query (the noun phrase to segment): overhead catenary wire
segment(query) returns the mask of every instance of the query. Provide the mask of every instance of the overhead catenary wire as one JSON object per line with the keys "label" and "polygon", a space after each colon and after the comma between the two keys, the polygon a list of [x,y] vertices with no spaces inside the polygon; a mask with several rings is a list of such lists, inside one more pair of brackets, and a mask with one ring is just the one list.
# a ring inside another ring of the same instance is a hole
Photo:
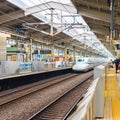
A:
{"label": "overhead catenary wire", "polygon": [[[48,5],[45,4],[46,2],[45,0],[43,0],[45,2],[41,4],[44,4],[49,10],[52,7],[48,4]],[[66,10],[71,15],[71,18],[73,15],[66,9],[66,7],[64,7],[64,5],[63,6]],[[35,5],[36,6],[37,4],[35,4],[33,1],[29,0],[31,3],[33,3],[33,5]],[[58,0],[59,3],[61,3],[60,0]],[[75,19],[76,22],[79,22]],[[74,28],[74,32],[76,32]],[[48,5],[51,7],[49,8]],[[39,6],[36,7],[40,8]],[[39,0],[39,1],[42,2]],[[64,21],[67,22],[67,21]],[[45,11],[45,12],[47,12]],[[56,12],[56,11],[55,11]],[[78,32],[78,31],[77,32]]]}
{"label": "overhead catenary wire", "polygon": [[[53,7],[48,4],[47,6],[45,3],[48,1],[42,0],[45,2],[41,4],[43,4],[47,7],[48,10],[52,8]],[[34,1],[28,0],[36,6],[36,5],[38,5],[33,2]],[[57,10],[53,10],[57,13],[56,15],[57,15],[59,14],[55,11]],[[47,14],[48,14],[46,10],[45,12]],[[41,8],[39,6],[36,7]],[[62,31],[65,30],[64,28]],[[40,0],[38,1],[42,2]],[[65,21],[66,23],[68,22],[66,21]],[[59,24],[61,24],[60,22]],[[49,7],[48,8],[48,6],[49,6]],[[53,13],[53,15],[54,15],[54,14]],[[59,17],[60,16],[58,16],[58,17]],[[59,33],[59,32],[58,31],[58,33]]]}
{"label": "overhead catenary wire", "polygon": [[[21,22],[27,22],[18,18],[17,20],[21,21]],[[29,0],[30,2],[33,3],[33,5],[37,5],[33,1]],[[42,4],[47,5],[45,4],[46,0],[43,0],[45,2]],[[68,12],[71,15],[71,13],[69,11]],[[49,9],[49,7],[48,6],[46,6]],[[8,15],[9,17],[13,17]],[[60,2],[60,0],[58,0]],[[63,7],[65,7],[64,5]],[[55,12],[57,12],[56,10]],[[65,9],[67,10],[66,8]],[[39,0],[41,2],[41,1]],[[47,4],[48,5],[48,4]],[[39,7],[39,6],[38,6]],[[51,6],[50,6],[51,7]],[[46,11],[45,12],[46,12]],[[77,20],[76,20],[77,21]],[[67,21],[66,21],[67,22]],[[10,26],[11,27],[11,26]],[[75,30],[75,29],[74,29]]]}
{"label": "overhead catenary wire", "polygon": [[[36,5],[33,1],[29,0],[35,7],[37,4]],[[49,10],[49,7],[45,5],[47,4],[43,3],[41,4],[44,4]],[[59,37],[55,35],[54,37],[59,39]],[[45,33],[47,32],[42,31],[42,34],[44,32]],[[41,9],[39,6],[37,6],[37,7]],[[28,12],[31,13],[31,11]],[[46,12],[45,10],[46,14],[48,13]],[[37,29],[36,31],[38,31]],[[41,32],[40,30],[39,32]],[[50,6],[50,8],[51,8],[51,7]],[[34,15],[34,14],[33,13],[33,15]],[[30,27],[29,26],[29,28],[30,28]],[[34,28],[34,30],[35,30],[35,29]],[[48,33],[47,34],[48,36]],[[53,40],[53,37],[52,38]]]}

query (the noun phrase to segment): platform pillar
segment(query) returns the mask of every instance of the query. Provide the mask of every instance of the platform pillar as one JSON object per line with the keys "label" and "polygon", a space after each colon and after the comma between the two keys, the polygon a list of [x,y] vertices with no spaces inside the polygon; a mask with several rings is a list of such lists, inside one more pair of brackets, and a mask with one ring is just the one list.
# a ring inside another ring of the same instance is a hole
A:
{"label": "platform pillar", "polygon": [[104,87],[103,76],[105,68],[105,66],[101,65],[97,67],[95,67],[94,72],[94,79],[95,79],[99,78],[96,88],[94,100],[94,109],[95,117],[99,117],[100,118],[104,117]]}
{"label": "platform pillar", "polygon": [[7,53],[6,54],[7,48],[7,43],[6,45],[7,41],[7,37],[10,37],[10,35],[4,33],[0,33],[0,61],[6,61],[6,57]]}
{"label": "platform pillar", "polygon": [[76,49],[74,45],[73,49],[74,47],[73,52],[73,61],[75,64],[76,60]]}
{"label": "platform pillar", "polygon": [[51,51],[53,59],[54,59],[54,42],[51,47]]}

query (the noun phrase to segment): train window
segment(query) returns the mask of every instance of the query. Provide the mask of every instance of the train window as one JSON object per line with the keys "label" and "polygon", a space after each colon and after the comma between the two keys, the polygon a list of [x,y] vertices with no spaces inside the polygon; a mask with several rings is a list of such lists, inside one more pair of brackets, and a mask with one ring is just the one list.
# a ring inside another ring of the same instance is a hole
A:
{"label": "train window", "polygon": [[78,62],[83,62],[85,60],[82,59],[78,59]]}

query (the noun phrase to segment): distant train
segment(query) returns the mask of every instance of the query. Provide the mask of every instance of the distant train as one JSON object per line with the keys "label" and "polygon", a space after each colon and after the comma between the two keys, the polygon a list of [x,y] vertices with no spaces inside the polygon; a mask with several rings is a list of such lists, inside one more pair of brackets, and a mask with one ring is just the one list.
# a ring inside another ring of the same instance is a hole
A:
{"label": "distant train", "polygon": [[76,64],[74,66],[73,64],[72,70],[78,72],[86,72],[92,69],[96,66],[101,64],[107,62],[106,59],[102,58],[98,58],[88,57],[82,57],[84,58],[79,58],[76,60]]}

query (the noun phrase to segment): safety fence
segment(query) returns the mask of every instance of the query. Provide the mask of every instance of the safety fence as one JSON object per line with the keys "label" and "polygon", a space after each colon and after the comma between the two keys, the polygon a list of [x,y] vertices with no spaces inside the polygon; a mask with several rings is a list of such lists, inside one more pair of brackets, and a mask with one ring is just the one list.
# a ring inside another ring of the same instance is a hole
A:
{"label": "safety fence", "polygon": [[75,112],[70,116],[69,117],[67,120],[95,120],[97,118],[103,118],[104,116],[104,93],[105,87],[104,89],[105,73],[106,75],[105,69],[106,71],[106,66],[102,65],[97,67],[94,69],[94,79],[90,87],[88,88],[87,92],[84,96],[82,100],[77,104],[77,108]]}

